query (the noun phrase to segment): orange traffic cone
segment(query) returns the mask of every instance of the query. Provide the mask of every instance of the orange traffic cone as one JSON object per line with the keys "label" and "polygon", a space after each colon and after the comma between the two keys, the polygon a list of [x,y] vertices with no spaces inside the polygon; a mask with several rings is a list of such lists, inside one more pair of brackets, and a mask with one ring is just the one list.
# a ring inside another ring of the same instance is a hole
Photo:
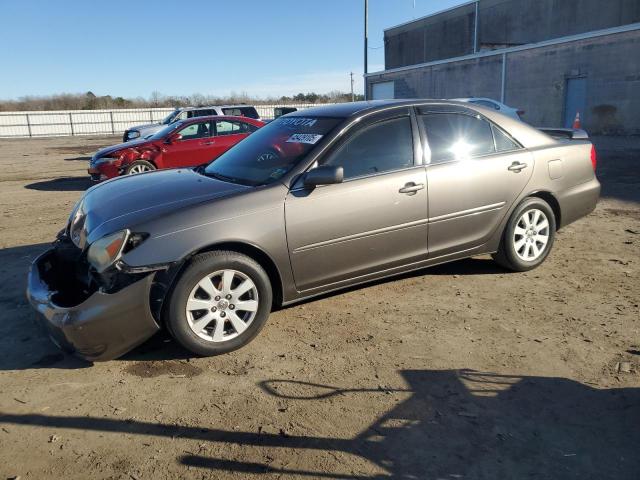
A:
{"label": "orange traffic cone", "polygon": [[573,129],[581,129],[581,125],[580,116],[579,112],[577,112],[573,124]]}

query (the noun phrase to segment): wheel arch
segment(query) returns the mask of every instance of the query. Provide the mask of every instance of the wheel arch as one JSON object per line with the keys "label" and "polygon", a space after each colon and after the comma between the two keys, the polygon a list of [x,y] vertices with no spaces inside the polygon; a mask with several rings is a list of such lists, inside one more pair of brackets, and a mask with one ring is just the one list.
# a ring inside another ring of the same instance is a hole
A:
{"label": "wheel arch", "polygon": [[178,279],[190,259],[196,255],[217,250],[228,250],[240,253],[246,255],[256,261],[264,269],[268,276],[272,286],[273,294],[273,307],[280,307],[283,300],[283,288],[282,277],[278,268],[274,260],[262,249],[248,242],[236,241],[225,241],[208,245],[192,252],[186,256],[182,264],[182,268],[174,278],[174,282]]}
{"label": "wheel arch", "polygon": [[228,250],[244,254],[256,261],[266,272],[271,283],[273,296],[272,309],[278,309],[282,306],[284,290],[281,274],[272,258],[262,249],[252,244],[239,241],[224,241],[202,247],[189,253],[177,264],[167,271],[161,271],[156,274],[154,285],[149,300],[153,316],[160,323],[166,326],[166,308],[168,304],[168,298],[172,293],[177,282],[193,257],[200,254],[217,250]]}
{"label": "wheel arch", "polygon": [[156,157],[151,157],[145,156],[144,152],[143,154],[140,154],[137,158],[133,159],[130,163],[131,164],[137,161],[145,161],[152,164],[157,170],[159,167],[158,163],[155,158]]}
{"label": "wheel arch", "polygon": [[140,153],[138,158],[135,160],[143,160],[148,162],[154,165],[157,169],[163,167],[158,161],[158,157],[160,157],[160,152],[156,152],[152,150],[145,150]]}
{"label": "wheel arch", "polygon": [[540,191],[532,192],[524,198],[539,198],[547,202],[551,208],[554,214],[556,227],[556,231],[560,229],[562,217],[560,204],[555,196],[551,192],[542,190]]}

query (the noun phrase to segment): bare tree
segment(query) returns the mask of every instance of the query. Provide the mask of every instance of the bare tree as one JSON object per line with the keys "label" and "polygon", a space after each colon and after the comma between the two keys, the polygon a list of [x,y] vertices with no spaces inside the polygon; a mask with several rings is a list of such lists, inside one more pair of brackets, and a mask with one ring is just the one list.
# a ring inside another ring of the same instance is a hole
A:
{"label": "bare tree", "polygon": [[[143,97],[127,98],[120,96],[113,97],[109,95],[99,96],[91,91],[79,94],[63,93],[47,96],[26,96],[13,100],[0,100],[0,111],[26,111],[77,110],[162,107],[172,107],[242,103],[251,104],[295,103],[313,103],[346,102],[352,100],[349,93],[334,91],[327,94],[320,94],[313,92],[304,93],[300,92],[293,96],[258,98],[250,96],[246,91],[238,92],[232,92],[227,96],[206,95],[195,93],[189,96],[166,96],[157,91],[153,91],[147,100]],[[357,95],[355,99],[361,99],[362,95]]]}

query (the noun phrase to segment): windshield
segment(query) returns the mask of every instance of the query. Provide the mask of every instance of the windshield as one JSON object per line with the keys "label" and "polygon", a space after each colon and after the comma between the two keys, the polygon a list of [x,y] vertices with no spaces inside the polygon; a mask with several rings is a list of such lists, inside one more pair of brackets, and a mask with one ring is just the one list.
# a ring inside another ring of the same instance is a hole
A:
{"label": "windshield", "polygon": [[161,122],[161,124],[165,125],[169,125],[179,113],[179,110],[175,110],[172,112],[164,118]]}
{"label": "windshield", "polygon": [[162,139],[182,125],[182,122],[177,122],[172,124],[168,125],[152,135],[145,137],[145,139],[158,140]]}
{"label": "windshield", "polygon": [[204,174],[237,183],[248,185],[261,185],[271,183],[278,180],[293,168],[323,137],[331,132],[342,120],[338,118],[306,117],[281,117],[255,132],[232,148],[206,167]]}

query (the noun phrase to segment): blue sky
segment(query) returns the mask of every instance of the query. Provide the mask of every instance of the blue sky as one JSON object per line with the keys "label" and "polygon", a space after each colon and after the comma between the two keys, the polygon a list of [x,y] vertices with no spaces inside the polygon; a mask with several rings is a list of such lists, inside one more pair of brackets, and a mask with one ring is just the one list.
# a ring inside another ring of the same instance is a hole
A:
{"label": "blue sky", "polygon": [[[154,90],[169,95],[189,95],[195,93],[224,96],[233,91],[262,97],[287,95],[311,91],[325,93],[333,89],[349,91],[349,71],[356,73],[356,91],[362,92],[363,52],[363,0],[211,0],[149,1],[113,0],[96,2],[84,0],[21,0],[3,2],[0,23],[0,98],[9,99],[27,95],[41,95],[92,91],[96,94],[130,97],[148,97]],[[465,0],[414,0],[399,0],[370,0],[369,31],[369,71],[381,70],[384,64],[383,40],[385,28],[459,4]]]}

